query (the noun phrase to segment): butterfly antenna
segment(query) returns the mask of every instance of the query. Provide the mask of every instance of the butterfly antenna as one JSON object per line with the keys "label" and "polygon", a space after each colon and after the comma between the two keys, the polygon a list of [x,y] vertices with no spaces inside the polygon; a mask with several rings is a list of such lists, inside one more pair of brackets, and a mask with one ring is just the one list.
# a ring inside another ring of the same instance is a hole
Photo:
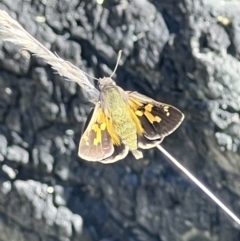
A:
{"label": "butterfly antenna", "polygon": [[120,59],[122,54],[122,50],[121,49],[118,53],[118,56],[116,64],[113,72],[110,77],[111,79],[112,77],[115,73],[119,64]]}
{"label": "butterfly antenna", "polygon": [[[118,56],[116,64],[113,72],[110,77],[111,79],[112,77],[115,73],[119,64],[120,58],[121,60],[122,50],[121,50],[118,52]],[[99,81],[99,78],[94,77],[83,71],[82,71],[84,74],[90,78],[94,79]]]}
{"label": "butterfly antenna", "polygon": [[206,194],[225,212],[236,222],[240,225],[240,219],[224,204],[204,185],[195,177],[183,166],[161,146],[159,145],[156,147],[174,164],[191,180]]}

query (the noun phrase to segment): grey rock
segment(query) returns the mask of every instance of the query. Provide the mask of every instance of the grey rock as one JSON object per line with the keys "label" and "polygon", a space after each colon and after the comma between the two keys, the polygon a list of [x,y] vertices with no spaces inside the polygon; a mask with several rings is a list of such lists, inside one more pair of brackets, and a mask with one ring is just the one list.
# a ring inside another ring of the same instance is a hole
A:
{"label": "grey rock", "polygon": [[[122,240],[160,241],[179,240],[185,241],[202,240],[239,240],[239,227],[204,194],[164,158],[161,153],[154,149],[144,151],[144,159],[136,160],[130,155],[120,162],[109,165],[85,162],[77,157],[78,145],[84,123],[92,105],[88,101],[88,94],[75,83],[69,82],[54,74],[52,70],[44,61],[30,55],[9,43],[0,43],[0,158],[1,164],[0,197],[0,230],[2,240],[40,240],[44,241],[69,240],[109,240],[113,241]],[[30,33],[47,47],[92,76],[101,77],[110,75],[115,66],[118,50],[123,49],[122,57],[114,78],[119,85],[127,90],[136,90],[159,101],[171,104],[182,110],[186,117],[182,125],[170,136],[165,139],[162,145],[219,197],[235,212],[239,211],[240,135],[240,102],[239,41],[240,7],[238,1],[225,1],[221,4],[215,0],[175,0],[163,1],[159,0],[109,1],[99,4],[95,0],[89,1],[34,1],[30,2],[18,1],[1,1],[0,8],[6,10],[22,24]],[[17,175],[13,176],[13,170]]]}
{"label": "grey rock", "polygon": [[0,152],[4,157],[7,153],[7,147],[8,143],[7,138],[3,135],[1,133],[0,138]]}
{"label": "grey rock", "polygon": [[6,122],[9,129],[16,132],[20,132],[21,130],[21,118],[19,110],[15,109],[11,109],[13,110],[10,110],[6,118]]}
{"label": "grey rock", "polygon": [[7,165],[3,165],[2,167],[2,171],[8,175],[9,179],[15,179],[17,174],[16,171]]}
{"label": "grey rock", "polygon": [[19,146],[14,145],[7,147],[7,154],[6,158],[11,161],[19,162],[23,164],[27,164],[29,161],[29,153],[24,149]]}

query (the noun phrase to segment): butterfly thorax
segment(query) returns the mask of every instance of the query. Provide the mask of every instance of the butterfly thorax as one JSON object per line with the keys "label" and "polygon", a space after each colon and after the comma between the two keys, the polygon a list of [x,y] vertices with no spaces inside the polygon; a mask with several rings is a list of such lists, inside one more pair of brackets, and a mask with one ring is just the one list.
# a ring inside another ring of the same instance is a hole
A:
{"label": "butterfly thorax", "polygon": [[102,88],[101,94],[100,98],[101,106],[105,115],[109,120],[108,130],[111,135],[111,130],[114,130],[124,144],[128,146],[132,150],[137,149],[137,133],[136,126],[132,118],[130,110],[126,102],[125,92],[119,87],[115,85],[108,84]]}

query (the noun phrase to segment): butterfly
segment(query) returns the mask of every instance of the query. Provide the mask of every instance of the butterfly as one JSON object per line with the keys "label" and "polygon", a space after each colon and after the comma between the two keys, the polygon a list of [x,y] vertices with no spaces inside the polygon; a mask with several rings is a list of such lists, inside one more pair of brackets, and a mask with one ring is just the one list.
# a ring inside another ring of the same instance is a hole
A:
{"label": "butterfly", "polygon": [[134,91],[125,91],[114,82],[111,77],[107,77],[98,79],[100,92],[99,99],[94,107],[89,114],[83,130],[83,134],[80,140],[78,153],[79,157],[88,161],[106,163],[112,163],[120,160],[126,157],[130,151],[137,160],[143,157],[142,152],[138,149],[148,149],[156,146],[163,141],[164,137],[172,133],[180,125],[184,118],[184,114],[179,110],[173,106],[156,101],[146,96]]}

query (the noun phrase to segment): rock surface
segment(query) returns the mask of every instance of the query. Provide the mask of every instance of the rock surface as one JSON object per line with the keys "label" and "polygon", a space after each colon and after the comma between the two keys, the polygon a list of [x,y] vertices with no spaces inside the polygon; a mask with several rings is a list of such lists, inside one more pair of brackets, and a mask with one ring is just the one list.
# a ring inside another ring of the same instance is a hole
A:
{"label": "rock surface", "polygon": [[[0,42],[0,162],[1,166],[0,185],[0,232],[2,241],[54,241],[66,241],[70,240],[87,241],[118,241],[122,240],[151,241],[206,241],[219,240],[238,241],[240,237],[240,229],[225,213],[173,166],[156,150],[144,151],[144,159],[136,161],[130,154],[126,159],[111,165],[89,163],[78,158],[77,151],[81,130],[90,107],[85,94],[75,83],[69,82],[54,74],[50,67],[41,60],[32,56],[26,51],[20,51],[19,47],[7,42]],[[164,140],[163,146],[202,181],[240,216],[240,65],[239,61],[240,55],[240,1],[192,0],[129,0],[104,1],[102,5],[98,0],[45,1],[1,0],[0,7],[21,23],[25,29],[47,47],[62,57],[72,62],[86,72],[97,77],[109,76],[114,68],[118,51],[123,49],[123,55],[115,77],[117,84],[127,90],[136,90],[157,100],[174,105],[183,111],[186,117],[184,122],[176,132]]]}

